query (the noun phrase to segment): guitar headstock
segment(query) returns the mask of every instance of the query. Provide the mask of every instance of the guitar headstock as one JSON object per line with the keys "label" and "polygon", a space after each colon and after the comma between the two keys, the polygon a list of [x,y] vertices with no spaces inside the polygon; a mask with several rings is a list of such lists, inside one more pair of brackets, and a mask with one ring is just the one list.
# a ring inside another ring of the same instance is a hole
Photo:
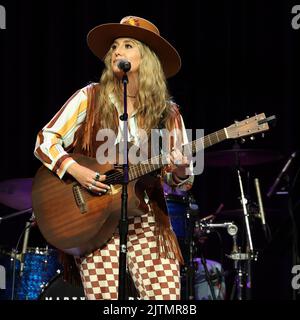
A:
{"label": "guitar headstock", "polygon": [[255,134],[264,132],[268,130],[269,130],[268,120],[263,112],[259,114],[241,121],[237,121],[233,124],[226,128],[225,127],[226,134],[228,139],[233,139],[240,138],[242,137],[255,135]]}

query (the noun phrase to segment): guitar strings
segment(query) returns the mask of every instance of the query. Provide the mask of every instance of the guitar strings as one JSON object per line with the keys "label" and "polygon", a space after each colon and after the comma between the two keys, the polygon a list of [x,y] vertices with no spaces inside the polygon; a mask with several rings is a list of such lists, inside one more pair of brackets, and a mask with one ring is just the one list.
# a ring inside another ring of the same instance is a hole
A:
{"label": "guitar strings", "polygon": [[[153,160],[152,161],[156,160],[159,161],[155,163],[161,165],[160,158],[163,156],[161,155],[158,156],[156,156],[150,159],[145,160],[136,165],[133,165],[129,166],[129,175],[131,170],[132,173],[134,169],[135,170],[138,170],[141,165],[150,165],[149,160]],[[120,178],[122,178],[123,174],[119,172],[113,174],[108,176],[108,177],[104,182],[111,183],[116,181],[113,180]],[[148,172],[144,173],[147,174]]]}
{"label": "guitar strings", "polygon": [[[160,155],[144,161],[136,165],[133,165],[129,166],[129,175],[131,171],[132,172],[140,169],[138,168],[142,166],[140,165],[145,165],[150,164],[149,161],[149,160],[153,160],[153,162],[156,158],[159,162],[159,158],[162,156]],[[114,182],[114,180],[122,177],[123,175],[122,173],[118,172],[109,176],[105,181],[106,182]],[[161,164],[160,162],[157,164]],[[144,173],[147,174],[147,173],[148,172]]]}
{"label": "guitar strings", "polygon": [[[129,175],[131,170],[131,172],[138,170],[140,170],[142,165],[150,165],[152,161],[153,162],[158,165],[161,165],[162,163],[161,161],[162,155],[159,155],[143,161],[136,165],[133,165],[129,166]],[[114,182],[115,179],[120,178],[124,175],[123,174],[119,172],[118,172],[109,176],[104,182],[111,183],[109,182]],[[192,142],[188,144],[185,146],[189,146],[193,144],[193,142]],[[202,140],[200,139],[202,138],[198,139],[198,140]],[[144,173],[147,174],[148,172]],[[153,172],[155,170],[154,168]],[[157,168],[158,169],[161,167]],[[196,142],[197,140],[196,141],[193,141]]]}
{"label": "guitar strings", "polygon": [[[138,170],[138,171],[143,169],[140,167],[143,165],[150,165],[152,161],[153,163],[155,160],[155,164],[160,165],[163,163],[161,161],[162,155],[159,155],[154,157],[143,161],[136,165],[133,165],[129,166],[129,170],[128,173]],[[118,172],[109,176],[104,182],[110,183],[114,182],[114,180],[122,177],[123,175],[122,173]],[[191,147],[193,151],[194,148],[195,150],[196,143],[201,140],[205,140],[209,139],[210,143],[211,141],[211,139],[207,136],[208,137],[203,137],[189,143],[184,146],[185,147]],[[222,131],[224,130],[222,129],[217,132],[218,133]],[[153,171],[156,170],[155,168]],[[148,172],[144,173],[147,174]],[[149,162],[150,159],[150,164]],[[157,168],[158,169],[161,167]]]}

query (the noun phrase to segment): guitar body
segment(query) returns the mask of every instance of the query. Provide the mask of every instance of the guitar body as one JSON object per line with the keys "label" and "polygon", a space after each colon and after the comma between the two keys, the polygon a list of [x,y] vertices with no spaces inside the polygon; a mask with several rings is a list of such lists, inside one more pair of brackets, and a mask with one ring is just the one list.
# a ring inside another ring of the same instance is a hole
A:
{"label": "guitar body", "polygon": [[[32,193],[32,198],[33,208],[37,223],[41,232],[47,241],[55,247],[69,254],[76,255],[83,255],[92,252],[103,245],[110,238],[117,228],[121,213],[121,202],[122,186],[116,179],[116,183],[111,185],[111,190],[100,196],[95,194],[80,186],[77,181],[69,176],[61,180],[52,172],[47,168],[43,166],[38,171],[34,179]],[[145,190],[151,190],[151,187],[157,178],[147,175],[140,179],[130,182],[127,189],[128,193],[128,217],[142,215],[148,212],[149,208],[144,199]],[[120,171],[115,169],[113,165],[99,165],[95,159],[80,155],[71,156],[80,164],[103,174],[107,174],[107,177],[112,176],[121,175]]]}

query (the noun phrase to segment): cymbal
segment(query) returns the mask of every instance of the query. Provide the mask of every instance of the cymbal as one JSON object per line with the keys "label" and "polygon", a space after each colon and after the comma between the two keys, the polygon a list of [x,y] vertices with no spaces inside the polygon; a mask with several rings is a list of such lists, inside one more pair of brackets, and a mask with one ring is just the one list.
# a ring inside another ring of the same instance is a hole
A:
{"label": "cymbal", "polygon": [[33,178],[26,178],[24,179],[17,179],[5,180],[0,182],[0,203],[1,203],[8,207],[19,210],[24,210],[32,207],[32,202],[31,198],[32,186]]}
{"label": "cymbal", "polygon": [[257,149],[227,149],[229,150],[224,150],[209,152],[205,152],[204,155],[205,159],[204,164],[208,166],[215,167],[226,167],[247,166],[251,166],[277,161],[283,158],[279,152],[273,150]]}

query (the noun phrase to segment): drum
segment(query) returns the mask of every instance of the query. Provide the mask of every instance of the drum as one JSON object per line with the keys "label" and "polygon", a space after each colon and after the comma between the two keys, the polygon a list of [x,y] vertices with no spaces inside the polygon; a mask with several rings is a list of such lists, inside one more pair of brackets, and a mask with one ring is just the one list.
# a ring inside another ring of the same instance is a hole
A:
{"label": "drum", "polygon": [[177,237],[178,238],[182,238],[182,239],[186,237],[186,215],[188,207],[188,202],[186,197],[181,195],[169,194],[170,195],[165,195],[166,202],[171,223],[173,230]]}
{"label": "drum", "polygon": [[86,299],[82,285],[78,286],[72,285],[64,280],[63,278],[63,274],[59,273],[58,273],[48,282],[50,283],[46,284],[38,298],[40,300],[84,300]]}
{"label": "drum", "polygon": [[16,292],[16,300],[37,300],[43,288],[51,279],[61,267],[60,263],[58,261],[58,252],[54,249],[44,248],[35,248],[28,248],[24,257],[24,264],[23,275],[19,279]]}
{"label": "drum", "polygon": [[[41,300],[86,300],[84,290],[82,284],[78,285],[73,285],[63,280],[63,273],[58,272],[49,282],[43,289],[38,299]],[[138,293],[130,276],[127,272],[126,275],[127,279],[126,284],[125,293],[129,300],[140,300]]]}
{"label": "drum", "polygon": [[[226,292],[225,279],[223,270],[221,264],[215,261],[211,260],[206,260],[206,264],[217,301],[218,300],[225,300]],[[194,261],[196,266],[195,279],[195,283],[194,287],[195,291],[195,300],[213,300],[211,292],[210,287],[206,279],[205,270],[200,258],[195,258]]]}

